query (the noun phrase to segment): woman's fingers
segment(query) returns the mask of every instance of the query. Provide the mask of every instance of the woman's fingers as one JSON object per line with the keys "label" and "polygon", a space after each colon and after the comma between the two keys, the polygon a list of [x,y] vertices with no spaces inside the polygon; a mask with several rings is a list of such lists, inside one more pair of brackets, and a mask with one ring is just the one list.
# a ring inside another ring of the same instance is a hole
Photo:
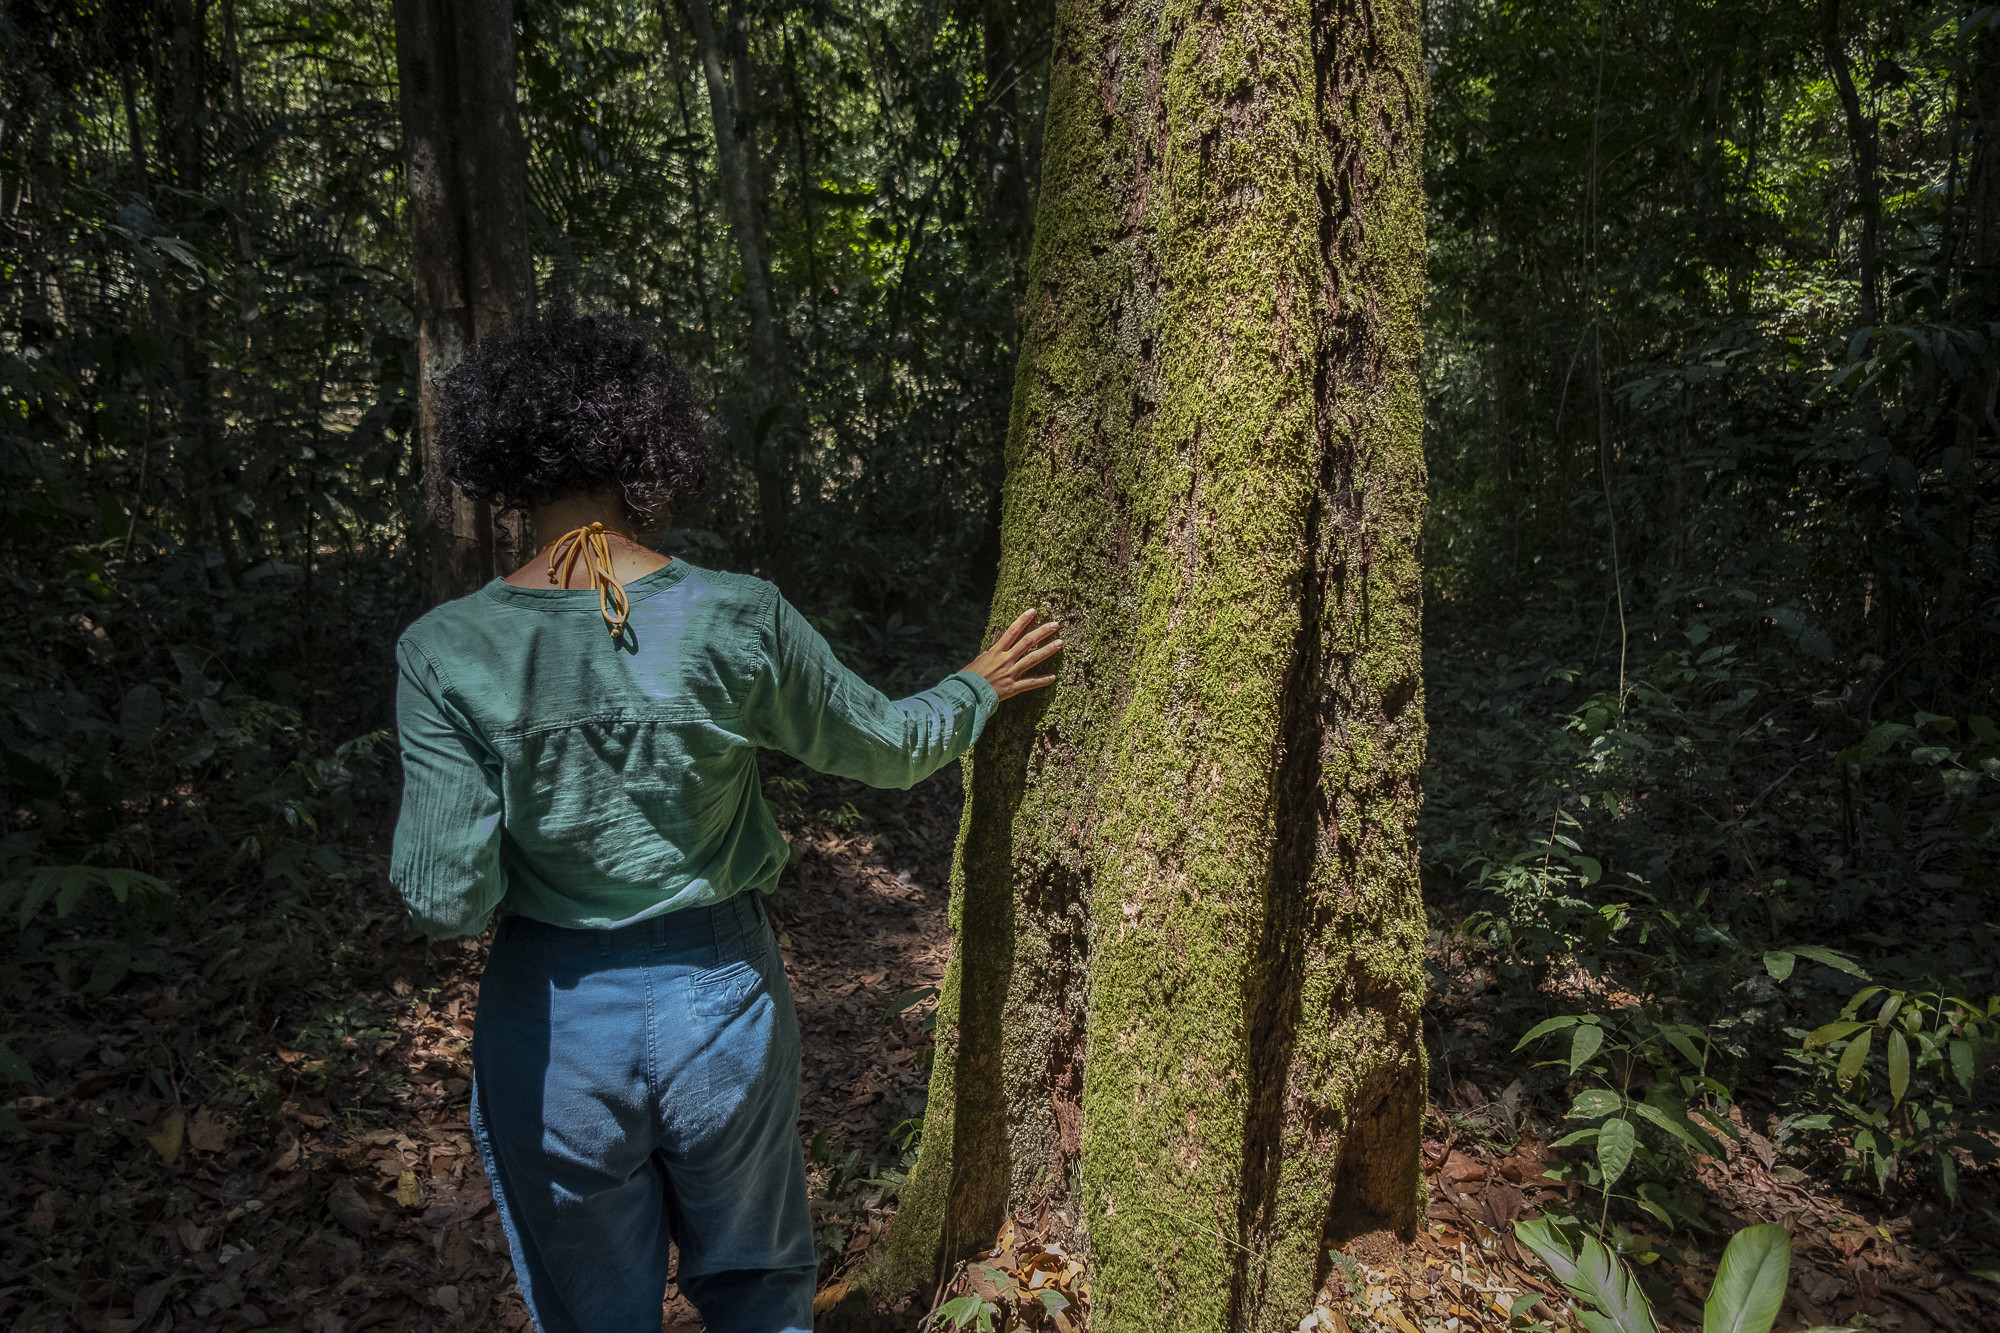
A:
{"label": "woman's fingers", "polygon": [[994,647],[999,650],[1005,651],[1011,648],[1023,629],[1032,623],[1036,610],[1031,607],[1021,613],[996,640]]}
{"label": "woman's fingers", "polygon": [[1021,655],[1015,659],[1016,668],[1024,670],[1036,665],[1058,652],[1063,646],[1062,641],[1058,640],[1053,643]]}

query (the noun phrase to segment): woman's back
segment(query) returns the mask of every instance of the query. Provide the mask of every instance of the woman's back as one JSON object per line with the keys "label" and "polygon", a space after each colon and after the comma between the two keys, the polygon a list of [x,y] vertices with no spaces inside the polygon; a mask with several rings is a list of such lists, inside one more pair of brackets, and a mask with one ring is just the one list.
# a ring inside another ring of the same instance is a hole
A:
{"label": "woman's back", "polygon": [[624,586],[631,608],[620,636],[606,637],[594,591],[521,587],[498,580],[421,618],[399,642],[399,724],[403,735],[407,786],[391,873],[426,931],[442,936],[477,930],[495,905],[558,926],[606,928],[768,886],[785,863],[788,851],[759,789],[755,748],[780,749],[819,769],[880,786],[908,786],[954,757],[977,734],[997,698],[984,677],[962,671],[921,696],[892,702],[836,662],[822,638],[762,579],[702,569],[677,560]]}

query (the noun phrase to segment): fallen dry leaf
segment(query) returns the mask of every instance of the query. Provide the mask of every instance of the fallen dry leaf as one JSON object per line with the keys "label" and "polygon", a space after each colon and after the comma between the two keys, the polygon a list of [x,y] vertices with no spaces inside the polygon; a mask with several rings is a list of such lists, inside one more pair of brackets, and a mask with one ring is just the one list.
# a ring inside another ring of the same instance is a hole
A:
{"label": "fallen dry leaf", "polygon": [[206,1105],[197,1109],[196,1114],[186,1128],[186,1143],[191,1150],[203,1152],[220,1152],[227,1148],[232,1122],[226,1117],[215,1113]]}
{"label": "fallen dry leaf", "polygon": [[183,1144],[186,1119],[178,1109],[169,1109],[156,1120],[147,1136],[147,1140],[167,1165],[171,1166],[178,1160]]}

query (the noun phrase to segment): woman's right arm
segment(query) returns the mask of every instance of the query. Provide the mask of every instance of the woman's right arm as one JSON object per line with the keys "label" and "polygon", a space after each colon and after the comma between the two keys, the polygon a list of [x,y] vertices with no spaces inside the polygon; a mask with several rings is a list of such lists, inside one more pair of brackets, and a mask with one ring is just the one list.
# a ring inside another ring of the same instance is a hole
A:
{"label": "woman's right arm", "polygon": [[1053,625],[1024,635],[1024,617],[973,663],[923,693],[893,701],[841,664],[818,632],[782,597],[773,595],[775,606],[767,633],[767,668],[752,708],[757,744],[787,752],[817,770],[879,786],[906,788],[962,754],[975,741],[995,706],[1004,698],[1051,681],[1053,677],[1031,680],[1024,675],[1061,646],[1042,644]]}
{"label": "woman's right arm", "polygon": [[398,644],[397,722],[404,775],[403,795],[392,850],[390,880],[402,894],[417,925],[433,938],[478,934],[505,892],[500,862],[502,807],[499,766],[446,701],[435,669],[421,651],[405,641]]}

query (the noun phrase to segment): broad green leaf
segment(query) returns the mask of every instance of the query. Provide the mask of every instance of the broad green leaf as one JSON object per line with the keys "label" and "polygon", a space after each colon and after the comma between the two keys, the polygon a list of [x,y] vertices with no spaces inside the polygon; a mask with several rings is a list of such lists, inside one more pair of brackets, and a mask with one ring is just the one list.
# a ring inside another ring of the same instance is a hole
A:
{"label": "broad green leaf", "polygon": [[1546,1219],[1521,1220],[1515,1224],[1515,1237],[1532,1251],[1572,1295],[1596,1307],[1597,1315],[1584,1315],[1586,1327],[1608,1333],[1659,1333],[1649,1304],[1628,1269],[1600,1241],[1586,1237],[1580,1252],[1574,1254]]}
{"label": "broad green leaf", "polygon": [[1629,1165],[1636,1143],[1636,1131],[1631,1121],[1621,1118],[1615,1118],[1604,1122],[1596,1147],[1599,1165],[1604,1177],[1604,1187],[1608,1190],[1622,1176]]}
{"label": "broad green leaf", "polygon": [[1569,1118],[1584,1119],[1595,1118],[1616,1113],[1624,1105],[1624,1099],[1617,1094],[1604,1089],[1588,1089],[1577,1096],[1568,1113]]}
{"label": "broad green leaf", "polygon": [[1569,1058],[1569,1070],[1572,1075],[1576,1074],[1583,1064],[1601,1048],[1604,1040],[1604,1030],[1597,1025],[1581,1024],[1574,1031]]}
{"label": "broad green leaf", "polygon": [[1892,992],[1884,1003],[1875,1020],[1875,1025],[1885,1029],[1901,1008],[1906,998],[1902,993]]}
{"label": "broad green leaf", "polygon": [[120,727],[125,745],[129,748],[142,748],[152,741],[163,719],[164,713],[164,702],[157,688],[150,684],[139,684],[126,691],[120,713]]}
{"label": "broad green leaf", "polygon": [[1819,945],[1797,945],[1790,948],[1789,952],[1865,980],[1868,974],[1858,963],[1836,950]]}
{"label": "broad green leaf", "polygon": [[1879,985],[1873,985],[1864,988],[1851,996],[1844,1006],[1841,1012],[1843,1017],[1850,1017],[1857,1012],[1860,1008],[1869,998],[1888,989]]}
{"label": "broad green leaf", "polygon": [[1630,1111],[1647,1119],[1680,1139],[1696,1151],[1713,1154],[1718,1146],[1711,1140],[1707,1141],[1682,1119],[1677,1119],[1663,1108],[1643,1102],[1632,1101],[1627,1104]]}
{"label": "broad green leaf", "polygon": [[963,1329],[975,1319],[979,1312],[982,1303],[979,1297],[972,1295],[966,1295],[947,1302],[938,1308],[937,1314],[941,1320],[949,1320],[955,1327]]}
{"label": "broad green leaf", "polygon": [[1705,1065],[1701,1053],[1688,1035],[1677,1027],[1662,1028],[1662,1036],[1685,1058],[1698,1070]]}
{"label": "broad green leaf", "polygon": [[1703,1107],[1696,1108],[1694,1113],[1700,1115],[1704,1121],[1718,1130],[1731,1140],[1740,1142],[1742,1136],[1734,1124],[1720,1112]]}
{"label": "broad green leaf", "polygon": [[91,885],[91,876],[80,866],[67,869],[54,898],[54,903],[59,920],[68,917]]}
{"label": "broad green leaf", "polygon": [[1781,982],[1786,981],[1793,972],[1796,962],[1796,955],[1791,952],[1774,950],[1765,952],[1763,960],[1768,973],[1775,980]]}
{"label": "broad green leaf", "polygon": [[36,1080],[32,1068],[24,1058],[10,1049],[5,1043],[0,1043],[0,1078],[10,1082],[32,1083]]}
{"label": "broad green leaf", "polygon": [[1803,1049],[1810,1050],[1851,1035],[1869,1026],[1865,1023],[1852,1020],[1836,1020],[1817,1029],[1807,1036],[1803,1044]]}
{"label": "broad green leaf", "polygon": [[1069,1307],[1070,1303],[1062,1294],[1050,1288],[1043,1288],[1036,1293],[1050,1315],[1056,1314]]}
{"label": "broad green leaf", "polygon": [[1791,1237],[1781,1224],[1765,1224],[1738,1231],[1726,1248],[1704,1310],[1703,1333],[1770,1333],[1783,1301],[1789,1277],[1792,1249]]}
{"label": "broad green leaf", "polygon": [[1599,1132],[1595,1126],[1570,1132],[1553,1142],[1550,1146],[1559,1148],[1586,1142],[1595,1142]]}
{"label": "broad green leaf", "polygon": [[1886,1054],[1893,1105],[1899,1105],[1907,1091],[1910,1079],[1911,1067],[1909,1046],[1904,1033],[1899,1030],[1891,1030],[1888,1037]]}
{"label": "broad green leaf", "polygon": [[1874,1029],[1868,1026],[1852,1041],[1843,1053],[1836,1068],[1837,1081],[1842,1090],[1846,1091],[1860,1073],[1871,1047]]}
{"label": "broad green leaf", "polygon": [[1955,1077],[1968,1094],[1972,1092],[1975,1072],[1975,1059],[1971,1042],[1954,1038],[1948,1045],[1949,1060]]}
{"label": "broad green leaf", "polygon": [[1576,1016],[1566,1015],[1546,1019],[1532,1027],[1518,1042],[1514,1050],[1519,1051],[1531,1042],[1551,1032],[1575,1025],[1581,1020]]}
{"label": "broad green leaf", "polygon": [[1601,862],[1587,855],[1575,854],[1570,859],[1582,875],[1582,883],[1587,886],[1597,883],[1602,877],[1603,871]]}

